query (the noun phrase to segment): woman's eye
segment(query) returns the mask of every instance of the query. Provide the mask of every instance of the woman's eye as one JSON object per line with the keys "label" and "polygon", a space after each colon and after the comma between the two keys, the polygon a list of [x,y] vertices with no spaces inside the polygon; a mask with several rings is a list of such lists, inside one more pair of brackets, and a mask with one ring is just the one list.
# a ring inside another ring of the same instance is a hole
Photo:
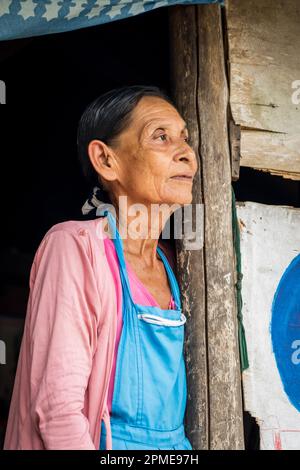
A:
{"label": "woman's eye", "polygon": [[[168,136],[166,135],[168,134],[162,134],[158,136],[157,135],[156,139],[161,139],[162,141],[166,141]],[[184,138],[185,142],[189,143],[190,138],[188,136]]]}

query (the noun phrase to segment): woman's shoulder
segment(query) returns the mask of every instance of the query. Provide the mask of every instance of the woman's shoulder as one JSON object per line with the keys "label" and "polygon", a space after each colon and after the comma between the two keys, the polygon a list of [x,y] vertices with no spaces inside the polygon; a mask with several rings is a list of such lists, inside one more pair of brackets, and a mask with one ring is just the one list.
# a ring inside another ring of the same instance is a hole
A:
{"label": "woman's shoulder", "polygon": [[70,233],[74,235],[84,235],[88,234],[96,236],[96,232],[100,232],[100,228],[102,227],[102,219],[94,219],[90,220],[70,220],[59,222],[51,226],[45,234],[47,236],[53,233],[61,231]]}
{"label": "woman's shoulder", "polygon": [[37,248],[35,258],[36,258],[46,250],[53,252],[54,250],[57,254],[61,253],[64,257],[67,253],[72,254],[77,254],[84,253],[85,257],[92,259],[95,251],[99,254],[104,254],[104,247],[101,239],[105,238],[102,226],[102,220],[100,219],[86,220],[69,220],[57,223],[51,226],[45,233]]}
{"label": "woman's shoulder", "polygon": [[59,272],[63,268],[70,273],[77,273],[82,272],[94,274],[99,271],[99,266],[103,272],[107,267],[105,260],[105,245],[101,242],[102,230],[101,220],[67,220],[53,225],[46,231],[36,249],[33,259],[30,277],[30,285],[32,285],[38,270],[46,268],[50,270]]}
{"label": "woman's shoulder", "polygon": [[52,234],[56,234],[57,239],[61,233],[68,234],[79,240],[87,238],[91,242],[96,242],[98,246],[100,241],[106,237],[105,233],[103,230],[103,221],[102,217],[97,219],[87,220],[69,220],[57,223],[51,226],[44,235],[43,239],[48,239]]}

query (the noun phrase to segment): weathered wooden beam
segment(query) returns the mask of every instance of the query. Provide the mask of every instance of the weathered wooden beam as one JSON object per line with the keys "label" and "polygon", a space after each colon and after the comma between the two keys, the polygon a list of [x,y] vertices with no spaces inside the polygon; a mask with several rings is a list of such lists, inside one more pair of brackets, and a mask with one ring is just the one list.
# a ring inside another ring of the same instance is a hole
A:
{"label": "weathered wooden beam", "polygon": [[198,5],[197,9],[198,31],[198,104],[201,140],[201,153],[204,201],[205,205],[205,259],[207,302],[207,329],[210,421],[210,449],[243,449],[243,423],[240,366],[237,331],[237,316],[234,279],[234,253],[232,229],[231,194],[231,174],[227,119],[228,95],[228,88],[226,80],[220,5]]}
{"label": "weathered wooden beam", "polygon": [[241,165],[267,171],[271,173],[298,180],[300,179],[300,110],[297,91],[300,74],[300,5],[299,0],[227,0],[225,4],[228,29],[228,39],[231,112],[235,123],[241,126]]}
{"label": "weathered wooden beam", "polygon": [[237,334],[237,323],[234,278],[234,258],[231,211],[231,171],[227,119],[228,91],[225,73],[223,41],[220,6],[214,5],[200,5],[196,6],[182,6],[171,9],[170,18],[170,29],[172,66],[171,70],[176,102],[191,130],[194,146],[199,156],[198,184],[195,184],[193,203],[205,203],[204,225],[205,229],[205,249],[193,252],[179,249],[179,272],[185,307],[189,318],[186,334],[186,351],[189,394],[187,417],[187,431],[195,449],[207,448],[214,449],[240,449],[244,448],[240,367]]}
{"label": "weathered wooden beam", "polygon": [[241,129],[241,166],[249,167],[269,172],[273,174],[296,180],[300,180],[300,135],[285,134],[273,132]]}
{"label": "weathered wooden beam", "polygon": [[[179,278],[183,300],[183,307],[188,320],[186,324],[185,350],[188,390],[188,396],[186,416],[186,432],[192,444],[194,449],[209,449],[209,443],[207,361],[206,328],[204,255],[203,250],[185,250],[179,239],[176,244]],[[171,77],[173,88],[173,96],[179,110],[184,117],[188,126],[192,144],[198,158],[198,170],[193,189],[193,201],[201,204],[203,201],[202,196],[201,163],[199,156],[200,134],[197,106],[197,35],[196,10],[194,6],[187,7],[175,7],[170,9],[170,31]]]}

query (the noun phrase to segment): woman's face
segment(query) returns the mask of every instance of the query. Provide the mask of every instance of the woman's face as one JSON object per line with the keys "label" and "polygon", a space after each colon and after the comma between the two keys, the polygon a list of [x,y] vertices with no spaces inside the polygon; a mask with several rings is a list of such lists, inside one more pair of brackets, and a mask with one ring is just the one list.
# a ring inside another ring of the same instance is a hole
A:
{"label": "woman's face", "polygon": [[192,190],[193,178],[197,169],[197,162],[195,153],[187,142],[188,134],[184,121],[176,109],[162,98],[148,96],[141,99],[132,114],[131,122],[128,128],[120,134],[118,142],[114,148],[114,162],[116,166],[116,179],[113,183],[115,196],[127,194],[131,203],[142,203],[147,204],[152,203],[181,204],[190,204],[192,200]]}

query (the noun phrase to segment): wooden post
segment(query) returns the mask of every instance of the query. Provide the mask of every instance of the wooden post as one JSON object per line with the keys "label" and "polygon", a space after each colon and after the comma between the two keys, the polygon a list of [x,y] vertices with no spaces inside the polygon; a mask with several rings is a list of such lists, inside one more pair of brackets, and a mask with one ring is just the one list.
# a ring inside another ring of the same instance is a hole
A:
{"label": "wooden post", "polygon": [[171,77],[173,84],[173,95],[180,112],[187,121],[199,161],[198,179],[195,183],[193,203],[204,203],[204,249],[196,251],[183,250],[181,245],[177,242],[179,280],[183,296],[183,305],[187,314],[186,340],[185,349],[189,392],[186,417],[186,431],[195,449],[244,449],[241,382],[237,330],[237,317],[235,293],[234,258],[231,211],[231,170],[227,119],[228,91],[225,71],[223,38],[220,5],[198,5],[194,6],[177,6],[170,9],[170,31]]}
{"label": "wooden post", "polygon": [[[183,299],[183,306],[187,317],[186,330],[185,352],[187,373],[188,399],[186,417],[186,430],[194,449],[209,449],[209,443],[207,363],[205,291],[205,281],[204,254],[203,250],[184,250],[182,244],[178,239],[176,245],[179,279]],[[170,28],[171,78],[173,86],[173,93],[177,106],[187,123],[194,150],[199,158],[200,132],[199,116],[197,108],[197,82],[198,78],[197,61],[197,35],[196,10],[194,6],[188,7],[175,7],[170,10]],[[198,157],[198,170],[193,188],[193,200],[199,203],[203,202],[202,193],[201,162]]]}

